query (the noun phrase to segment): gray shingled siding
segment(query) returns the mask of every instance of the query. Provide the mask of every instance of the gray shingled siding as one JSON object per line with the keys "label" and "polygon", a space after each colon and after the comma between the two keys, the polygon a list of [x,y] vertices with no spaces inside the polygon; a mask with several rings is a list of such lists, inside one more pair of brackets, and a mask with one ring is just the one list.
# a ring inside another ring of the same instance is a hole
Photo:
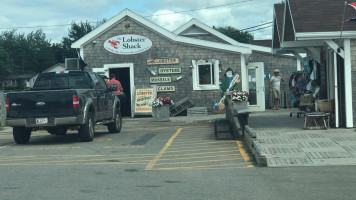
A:
{"label": "gray shingled siding", "polygon": [[[181,36],[193,38],[203,40],[215,42],[227,44],[231,44],[227,42],[226,41],[221,39],[214,35],[194,25],[193,26],[189,28],[180,34]],[[194,33],[202,33],[200,34],[192,34]]]}
{"label": "gray shingled siding", "polygon": [[[273,73],[274,69],[280,69],[282,73],[282,74],[286,80],[285,81],[281,83],[281,93],[285,93],[285,101],[290,101],[289,78],[291,73],[296,71],[297,69],[297,61],[294,57],[288,56],[284,56],[274,55],[266,53],[254,51],[249,62],[263,62],[264,64],[264,69],[265,73],[272,73],[273,76]],[[273,105],[271,101],[271,94],[269,91],[269,80],[265,80],[265,92],[266,104],[266,108],[271,108],[274,106]],[[287,106],[287,107],[291,106],[290,104],[281,102],[281,104],[285,104],[280,106],[282,107]]]}
{"label": "gray shingled siding", "polygon": [[352,95],[353,113],[353,126],[356,127],[356,78],[355,80],[356,74],[356,40],[352,39],[354,40],[351,40],[351,62],[352,70],[351,74],[352,78]]}
{"label": "gray shingled siding", "polygon": [[[136,22],[130,18],[125,18],[118,24],[102,34],[99,37],[92,39],[98,42],[95,44],[89,43],[84,46],[84,50],[85,60],[88,65],[88,69],[99,67],[103,67],[104,64],[133,63],[134,65],[135,86],[150,86],[149,77],[153,77],[147,69],[146,60],[154,58],[180,58],[180,63],[176,65],[164,65],[150,66],[153,70],[157,70],[160,67],[181,67],[183,77],[180,81],[157,85],[173,85],[177,88],[175,92],[158,93],[158,96],[167,96],[176,101],[188,97],[195,102],[195,106],[205,106],[209,108],[213,106],[213,101],[220,99],[220,90],[206,91],[193,91],[191,72],[192,60],[203,59],[220,59],[223,69],[220,75],[220,78],[227,67],[231,67],[236,72],[240,74],[241,68],[240,54],[221,50],[211,49],[180,43],[175,43],[162,35]],[[154,45],[151,49],[141,54],[124,56],[110,53],[105,50],[102,45],[106,39],[121,34],[137,34],[145,36],[151,39]],[[130,28],[125,28],[125,24],[130,24]],[[180,75],[169,75],[167,76],[176,77]],[[155,75],[159,77],[164,75]]]}

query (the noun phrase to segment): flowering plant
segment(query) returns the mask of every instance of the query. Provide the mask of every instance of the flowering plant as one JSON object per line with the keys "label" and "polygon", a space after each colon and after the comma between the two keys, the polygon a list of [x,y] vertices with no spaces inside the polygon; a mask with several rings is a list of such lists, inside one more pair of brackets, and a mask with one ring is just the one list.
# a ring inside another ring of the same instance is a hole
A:
{"label": "flowering plant", "polygon": [[249,96],[248,92],[240,90],[234,91],[236,90],[229,92],[231,93],[231,97],[232,101],[241,101],[239,102],[245,101],[249,101]]}
{"label": "flowering plant", "polygon": [[158,97],[154,99],[153,99],[149,102],[149,106],[154,107],[156,106],[160,106],[166,104],[170,105],[174,105],[173,99],[172,101],[170,98],[166,97]]}

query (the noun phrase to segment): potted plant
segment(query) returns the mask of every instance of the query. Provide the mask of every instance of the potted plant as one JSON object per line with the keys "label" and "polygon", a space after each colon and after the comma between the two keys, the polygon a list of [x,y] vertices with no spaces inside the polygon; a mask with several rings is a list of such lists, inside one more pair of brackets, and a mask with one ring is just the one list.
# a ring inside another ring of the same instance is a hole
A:
{"label": "potted plant", "polygon": [[248,108],[249,95],[248,92],[240,90],[233,90],[235,91],[231,91],[226,94],[226,98],[228,102],[228,104],[230,104],[235,112],[238,113],[243,113],[250,112],[250,110]]}
{"label": "potted plant", "polygon": [[154,121],[170,121],[170,113],[169,106],[174,104],[173,100],[168,97],[158,97],[154,99],[153,99],[149,102],[149,106],[153,107],[152,108],[152,114]]}

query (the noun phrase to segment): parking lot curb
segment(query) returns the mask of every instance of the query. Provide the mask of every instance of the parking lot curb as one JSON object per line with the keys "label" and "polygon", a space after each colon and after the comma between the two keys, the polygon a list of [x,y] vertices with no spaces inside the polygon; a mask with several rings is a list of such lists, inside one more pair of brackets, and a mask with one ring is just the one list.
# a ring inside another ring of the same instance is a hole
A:
{"label": "parking lot curb", "polygon": [[258,142],[256,139],[256,135],[254,132],[253,128],[252,128],[247,125],[245,126],[244,139],[249,149],[252,153],[258,165],[263,167],[267,167],[267,159],[265,155],[262,147]]}

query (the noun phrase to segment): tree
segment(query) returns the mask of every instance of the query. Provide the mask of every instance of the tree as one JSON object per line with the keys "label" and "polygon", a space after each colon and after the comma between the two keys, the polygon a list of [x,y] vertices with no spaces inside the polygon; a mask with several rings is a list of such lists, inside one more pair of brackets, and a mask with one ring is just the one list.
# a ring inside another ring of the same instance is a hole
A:
{"label": "tree", "polygon": [[2,78],[6,74],[16,74],[36,72],[40,72],[57,62],[52,50],[52,45],[49,40],[46,39],[46,36],[41,29],[25,35],[24,33],[16,33],[17,30],[5,31],[0,34],[0,67]]}
{"label": "tree", "polygon": [[[76,23],[77,22],[72,22],[71,27],[69,30],[68,36],[62,38],[62,45],[64,50],[72,53],[69,53],[76,58],[76,52],[71,47],[72,44],[81,38],[95,29],[107,21],[108,20],[104,19],[101,21],[95,23],[97,24],[94,25],[90,24],[92,23],[88,21]],[[72,54],[73,52],[74,54],[74,55]]]}
{"label": "tree", "polygon": [[237,41],[243,43],[248,43],[252,40],[254,39],[253,35],[246,31],[241,31],[231,26],[226,26],[228,27],[212,27],[216,30]]}

